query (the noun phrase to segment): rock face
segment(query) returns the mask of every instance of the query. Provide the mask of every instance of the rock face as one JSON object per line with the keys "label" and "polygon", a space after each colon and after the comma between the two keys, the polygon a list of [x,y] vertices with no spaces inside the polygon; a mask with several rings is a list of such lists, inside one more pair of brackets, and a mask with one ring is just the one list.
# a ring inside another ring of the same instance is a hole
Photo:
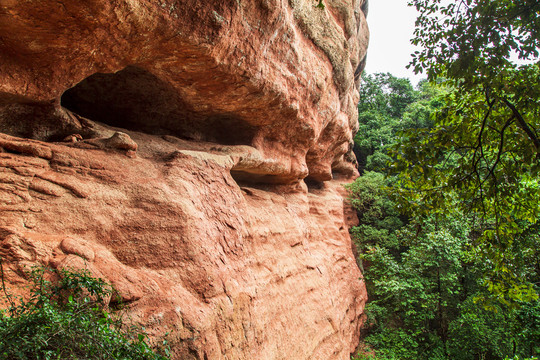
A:
{"label": "rock face", "polygon": [[129,315],[157,338],[169,331],[175,359],[347,359],[357,344],[366,294],[351,248],[341,183],[355,176],[354,158],[351,154],[352,135],[356,129],[357,80],[366,52],[368,34],[362,0],[328,0],[323,10],[310,0],[195,1],[187,0],[64,0],[53,2],[0,0],[0,250],[10,291],[17,292],[26,281],[24,270],[38,264],[56,267],[85,268],[112,283],[128,306]]}

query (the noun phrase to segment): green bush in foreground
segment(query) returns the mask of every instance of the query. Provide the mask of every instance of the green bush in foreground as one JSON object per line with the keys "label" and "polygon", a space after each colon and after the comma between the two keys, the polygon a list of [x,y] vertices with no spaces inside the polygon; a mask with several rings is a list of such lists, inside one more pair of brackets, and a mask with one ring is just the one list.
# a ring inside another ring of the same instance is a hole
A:
{"label": "green bush in foreground", "polygon": [[[3,286],[3,300],[9,304],[8,309],[0,311],[0,358],[8,360],[90,359],[163,360],[168,358],[154,352],[146,341],[146,336],[126,329],[119,316],[106,310],[106,302],[113,294],[112,288],[102,280],[91,277],[88,272],[74,272],[66,270],[53,270],[35,269],[29,274],[32,281],[30,298],[26,300],[14,299]],[[54,282],[48,279],[55,278]]]}

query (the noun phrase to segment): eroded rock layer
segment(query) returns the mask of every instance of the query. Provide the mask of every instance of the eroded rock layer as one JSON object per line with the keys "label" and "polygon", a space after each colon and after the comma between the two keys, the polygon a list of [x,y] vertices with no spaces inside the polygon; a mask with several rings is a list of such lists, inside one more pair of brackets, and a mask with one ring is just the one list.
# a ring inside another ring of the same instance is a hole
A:
{"label": "eroded rock layer", "polygon": [[175,359],[347,359],[356,345],[366,295],[351,249],[341,183],[355,175],[351,144],[356,125],[357,90],[355,85],[367,47],[367,31],[362,0],[326,1],[324,10],[309,0],[205,1],[62,0],[54,2],[0,0],[0,250],[10,291],[17,292],[26,281],[24,271],[35,264],[86,269],[112,283],[128,306],[130,316],[157,337],[170,331]]}

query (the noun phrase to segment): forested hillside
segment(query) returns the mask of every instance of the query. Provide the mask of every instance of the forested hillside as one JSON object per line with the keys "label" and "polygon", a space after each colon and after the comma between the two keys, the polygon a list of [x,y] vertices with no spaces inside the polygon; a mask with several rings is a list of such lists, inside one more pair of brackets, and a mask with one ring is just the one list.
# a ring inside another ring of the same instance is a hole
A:
{"label": "forested hillside", "polygon": [[[375,349],[379,359],[502,359],[516,355],[521,359],[536,355],[540,349],[540,304],[537,299],[539,272],[538,254],[539,242],[538,232],[530,231],[521,236],[512,267],[524,284],[531,284],[535,292],[526,299],[517,298],[518,293],[504,294],[490,286],[489,276],[494,272],[493,263],[476,254],[478,241],[489,219],[482,219],[482,214],[463,210],[457,205],[453,210],[416,213],[404,202],[412,200],[401,189],[404,174],[393,170],[399,161],[395,154],[405,144],[401,143],[406,135],[421,131],[433,131],[437,126],[436,115],[447,107],[447,98],[452,91],[447,85],[423,82],[415,90],[408,79],[398,79],[389,74],[364,75],[362,100],[359,106],[360,131],[356,138],[357,150],[362,176],[349,187],[352,202],[360,217],[360,225],[353,229],[370,297],[365,343]],[[453,189],[441,188],[438,196],[459,201],[459,196]],[[456,164],[437,164],[438,172],[451,168]],[[432,204],[423,203],[418,197],[414,206],[429,208]],[[506,300],[508,296],[517,296],[511,301]]]}
{"label": "forested hillside", "polygon": [[380,359],[514,359],[536,358],[540,350],[540,238],[539,234],[540,204],[540,84],[540,3],[536,1],[463,1],[411,0],[409,4],[419,11],[413,43],[420,48],[413,55],[410,65],[417,73],[426,73],[429,79],[414,89],[406,79],[398,79],[389,74],[366,75],[362,84],[359,111],[360,132],[356,139],[357,155],[362,176],[349,187],[352,202],[358,211],[361,223],[354,230],[370,298],[365,341]]}

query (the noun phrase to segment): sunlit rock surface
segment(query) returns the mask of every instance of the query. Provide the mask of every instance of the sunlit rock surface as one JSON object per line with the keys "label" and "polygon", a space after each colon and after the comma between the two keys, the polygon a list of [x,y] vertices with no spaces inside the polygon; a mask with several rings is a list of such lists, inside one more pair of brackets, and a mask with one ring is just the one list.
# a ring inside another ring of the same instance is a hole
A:
{"label": "sunlit rock surface", "polygon": [[324,10],[311,0],[204,1],[65,0],[53,2],[0,0],[0,250],[10,291],[24,292],[24,269],[39,264],[56,267],[85,268],[112,283],[128,306],[128,314],[157,338],[169,331],[175,359],[347,359],[356,346],[366,294],[352,252],[348,229],[350,214],[344,206],[342,184],[356,175],[351,143],[356,126],[358,93],[356,85],[366,51],[368,34],[362,1],[326,1]]}

